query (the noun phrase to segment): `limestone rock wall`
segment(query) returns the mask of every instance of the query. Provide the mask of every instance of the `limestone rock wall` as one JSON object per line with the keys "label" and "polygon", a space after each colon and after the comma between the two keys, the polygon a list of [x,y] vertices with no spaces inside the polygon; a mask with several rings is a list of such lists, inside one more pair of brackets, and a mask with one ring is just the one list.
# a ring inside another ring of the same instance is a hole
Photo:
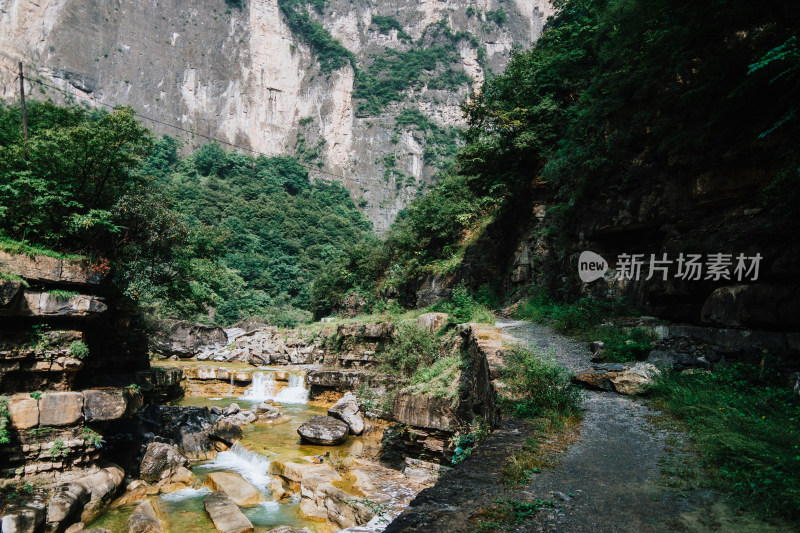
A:
{"label": "limestone rock wall", "polygon": [[[419,40],[429,25],[444,20],[455,31],[467,31],[472,38],[458,41],[458,59],[453,67],[468,74],[473,81],[454,90],[423,87],[409,91],[406,102],[392,104],[377,116],[360,116],[354,94],[355,71],[349,66],[328,73],[321,72],[318,61],[305,41],[289,30],[276,0],[246,0],[242,9],[231,8],[222,0],[202,0],[189,4],[175,0],[156,2],[81,0],[1,0],[0,13],[0,97],[8,101],[17,97],[17,61],[24,61],[30,78],[52,85],[29,84],[28,95],[64,100],[66,93],[94,105],[132,105],[142,116],[159,120],[144,123],[159,132],[175,136],[192,146],[207,142],[205,135],[270,155],[295,153],[301,145],[320,153],[305,160],[316,177],[343,181],[379,231],[385,230],[402,207],[432,180],[436,162],[425,156],[426,136],[410,126],[396,129],[394,118],[404,107],[419,110],[440,126],[463,126],[460,103],[485,80],[485,67],[500,72],[514,46],[526,48],[539,36],[547,16],[553,12],[549,0],[503,2],[499,0],[440,1],[418,0],[363,1],[329,0],[322,15],[310,8],[310,13],[356,57],[358,68],[367,69],[374,55],[388,48],[404,51],[418,45],[400,37],[396,29],[382,35],[371,22],[373,15],[393,16],[412,39]],[[394,153],[400,174],[388,173],[383,158]],[[486,13],[501,10],[507,15],[501,24],[492,23]]]}

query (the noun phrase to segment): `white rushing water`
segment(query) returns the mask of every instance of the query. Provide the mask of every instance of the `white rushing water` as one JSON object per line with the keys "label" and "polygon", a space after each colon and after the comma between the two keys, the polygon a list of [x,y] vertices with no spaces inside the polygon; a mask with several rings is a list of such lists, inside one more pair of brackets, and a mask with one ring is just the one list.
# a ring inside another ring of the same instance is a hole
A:
{"label": "white rushing water", "polygon": [[211,493],[210,489],[206,487],[194,488],[190,487],[177,491],[161,495],[160,498],[168,502],[176,502],[187,499],[202,497]]}
{"label": "white rushing water", "polygon": [[270,461],[265,456],[253,451],[249,450],[238,443],[235,443],[230,450],[218,453],[216,458],[201,465],[202,468],[212,470],[224,470],[237,473],[261,491],[266,491],[272,478],[268,474],[269,465]]}
{"label": "white rushing water", "polygon": [[268,400],[272,400],[279,403],[296,404],[303,404],[307,403],[308,397],[308,391],[305,387],[304,378],[302,375],[289,374],[287,386],[278,390],[274,372],[258,372],[253,374],[252,385],[245,390],[243,399],[252,401],[261,402]]}

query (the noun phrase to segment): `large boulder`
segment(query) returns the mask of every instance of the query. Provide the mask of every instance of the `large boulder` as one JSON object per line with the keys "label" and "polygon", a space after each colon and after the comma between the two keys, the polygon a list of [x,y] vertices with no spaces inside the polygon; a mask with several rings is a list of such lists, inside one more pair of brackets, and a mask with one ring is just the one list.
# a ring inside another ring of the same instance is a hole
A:
{"label": "large boulder", "polygon": [[219,419],[214,425],[210,433],[210,437],[214,439],[222,442],[228,446],[232,446],[237,441],[241,439],[243,432],[240,425],[234,423],[226,419]]}
{"label": "large boulder", "polygon": [[344,443],[347,439],[349,429],[348,425],[339,420],[329,416],[315,416],[300,426],[297,430],[298,434],[305,440],[311,443],[323,445],[338,445]]}
{"label": "large boulder", "polygon": [[179,468],[189,466],[189,460],[174,446],[169,444],[157,442],[149,443],[140,465],[140,478],[149,482],[158,482],[173,476],[177,473]]}
{"label": "large boulder", "polygon": [[128,533],[164,533],[164,529],[159,519],[151,502],[147,500],[138,505],[131,514],[128,520]]}
{"label": "large boulder", "polygon": [[43,394],[39,402],[39,424],[42,426],[71,426],[83,420],[83,394],[79,392],[55,392]]}
{"label": "large boulder", "polygon": [[221,533],[252,533],[254,529],[252,524],[230,497],[223,491],[214,492],[203,500],[204,506],[216,529]]}
{"label": "large boulder", "polygon": [[90,389],[83,392],[84,400],[84,404],[83,409],[85,418],[87,422],[102,422],[121,419],[133,413],[141,407],[143,402],[141,394],[127,389]]}
{"label": "large boulder", "polygon": [[365,426],[364,417],[360,410],[359,404],[356,396],[353,392],[348,392],[329,409],[327,414],[344,422],[348,425],[351,433],[355,435],[360,435],[364,430]]}
{"label": "large boulder", "polygon": [[240,507],[256,507],[262,500],[261,494],[256,488],[240,476],[234,473],[228,472],[210,472],[205,479],[205,485],[213,491],[221,491],[225,493]]}
{"label": "large boulder", "polygon": [[151,348],[156,352],[167,356],[176,355],[180,357],[192,357],[206,348],[225,345],[228,341],[224,330],[220,327],[178,320],[163,320],[159,322],[158,332],[152,340]]}
{"label": "large boulder", "polygon": [[39,424],[39,401],[27,394],[16,394],[10,397],[8,404],[10,418],[12,426],[17,429],[27,429],[35,427]]}

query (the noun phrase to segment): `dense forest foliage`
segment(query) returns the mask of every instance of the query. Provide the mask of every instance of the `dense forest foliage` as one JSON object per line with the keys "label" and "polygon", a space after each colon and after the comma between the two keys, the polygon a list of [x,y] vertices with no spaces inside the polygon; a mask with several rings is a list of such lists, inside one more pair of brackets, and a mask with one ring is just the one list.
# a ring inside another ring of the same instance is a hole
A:
{"label": "dense forest foliage", "polygon": [[206,318],[214,308],[217,322],[226,324],[255,315],[277,324],[293,324],[308,317],[310,281],[324,263],[334,260],[368,233],[370,226],[340,183],[311,182],[307,171],[293,157],[254,157],[225,151],[214,143],[182,158],[179,142],[169,137],[157,139],[137,121],[131,108],[119,108],[109,113],[34,101],[28,104],[29,140],[23,140],[19,106],[0,108],[0,244],[4,248],[38,253],[84,255],[95,270],[112,274],[116,285],[126,294],[164,316]]}
{"label": "dense forest foliage", "polygon": [[800,23],[798,3],[775,1],[758,4],[742,0],[698,2],[627,0],[569,0],[557,2],[557,14],[549,20],[540,40],[531,50],[514,52],[505,72],[490,79],[465,107],[468,124],[465,147],[431,192],[411,204],[399,217],[382,246],[353,251],[321,276],[314,290],[317,312],[331,308],[347,291],[373,295],[382,289],[401,286],[426,274],[447,272],[458,265],[466,247],[493,219],[518,216],[509,206],[536,182],[549,186],[555,197],[547,217],[553,236],[568,236],[567,226],[606,186],[645,183],[655,176],[690,175],[716,168],[729,168],[739,163],[768,169],[773,180],[761,200],[774,219],[774,230],[790,236],[797,227],[797,206],[800,201],[800,155],[796,141],[800,136],[800,42],[796,33]]}

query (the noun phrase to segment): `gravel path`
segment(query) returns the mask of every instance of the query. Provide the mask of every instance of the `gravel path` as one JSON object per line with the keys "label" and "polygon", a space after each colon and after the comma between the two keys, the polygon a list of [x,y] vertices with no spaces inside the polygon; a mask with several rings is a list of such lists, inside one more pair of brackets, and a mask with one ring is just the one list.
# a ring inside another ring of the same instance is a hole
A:
{"label": "gravel path", "polygon": [[[534,497],[557,502],[556,508],[541,513],[519,531],[598,532],[633,532],[682,530],[680,515],[692,512],[693,504],[685,498],[679,498],[657,482],[661,479],[659,460],[666,455],[665,445],[670,435],[653,428],[646,418],[656,414],[638,400],[618,394],[589,391],[584,404],[584,416],[580,429],[580,439],[567,450],[556,467],[535,476],[527,489]],[[573,373],[589,368],[590,353],[584,343],[577,343],[554,332],[548,327],[536,324],[506,321],[497,323],[499,327],[525,347],[544,352]]]}

